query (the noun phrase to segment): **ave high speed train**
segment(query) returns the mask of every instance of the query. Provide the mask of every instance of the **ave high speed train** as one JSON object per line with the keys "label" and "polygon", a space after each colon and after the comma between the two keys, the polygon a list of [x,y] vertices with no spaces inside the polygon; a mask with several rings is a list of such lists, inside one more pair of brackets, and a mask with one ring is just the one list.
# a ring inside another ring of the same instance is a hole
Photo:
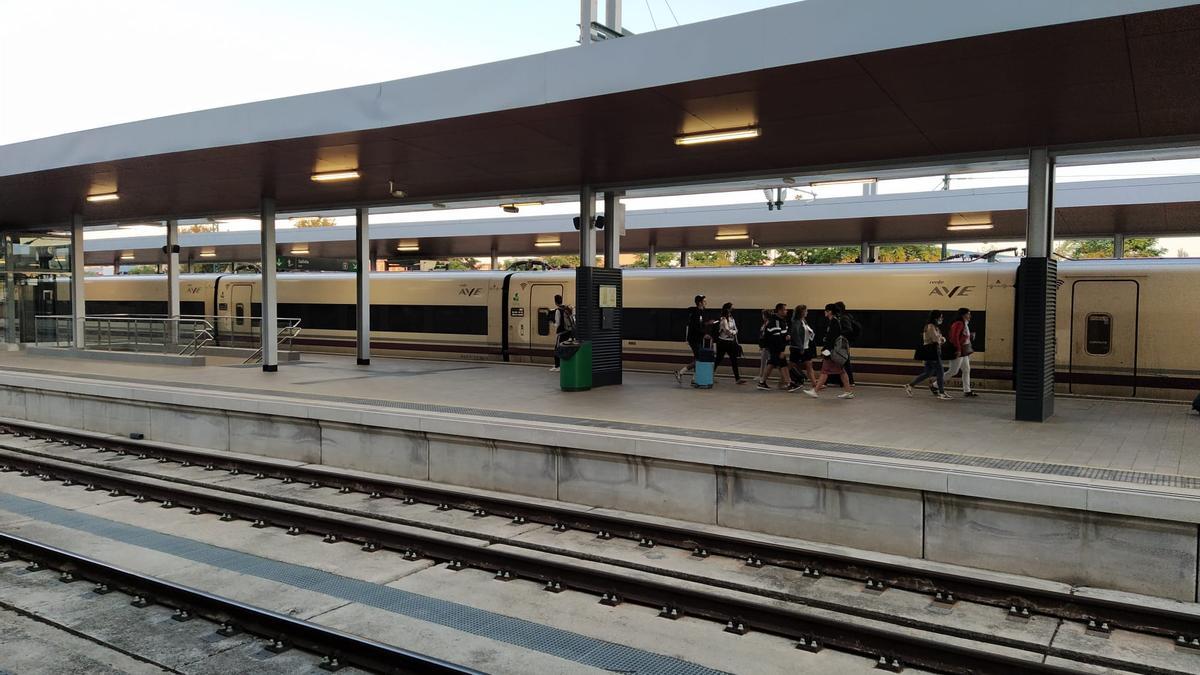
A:
{"label": "ave high speed train", "polygon": [[[864,329],[852,349],[856,373],[863,382],[898,382],[920,370],[912,358],[929,309],[971,308],[976,353],[973,357],[973,378],[981,388],[1011,389],[1012,379],[1016,262],[979,262],[625,270],[624,274],[623,355],[627,368],[667,370],[691,359],[683,339],[687,308],[696,294],[706,294],[713,319],[724,301],[734,302],[743,345],[756,345],[761,310],[780,302],[811,307],[810,320],[820,335],[824,321],[821,309],[828,302],[843,300]],[[1200,301],[1200,260],[1109,260],[1060,262],[1057,301],[1056,385],[1061,392],[1156,399],[1190,399],[1200,387]],[[574,271],[376,273],[371,275],[371,339],[373,353],[473,360],[548,362],[555,344],[549,317],[557,294],[574,302]],[[347,273],[293,273],[278,275],[278,316],[301,319],[300,348],[307,351],[353,351],[355,343],[355,276]],[[182,314],[214,316],[217,342],[252,339],[261,298],[258,275],[184,275],[181,279]],[[166,314],[166,288],[164,276],[91,277],[86,281],[87,314]]]}

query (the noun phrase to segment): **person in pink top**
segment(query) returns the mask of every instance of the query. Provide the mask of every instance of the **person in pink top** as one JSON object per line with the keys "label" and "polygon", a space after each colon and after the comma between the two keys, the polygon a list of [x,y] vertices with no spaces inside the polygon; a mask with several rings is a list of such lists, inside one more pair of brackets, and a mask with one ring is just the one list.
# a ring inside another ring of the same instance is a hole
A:
{"label": "person in pink top", "polygon": [[963,392],[965,397],[975,397],[979,396],[971,389],[970,371],[970,357],[973,352],[972,337],[970,326],[971,313],[968,308],[959,308],[957,314],[957,318],[950,327],[948,343],[954,351],[955,355],[946,368],[945,380],[949,380],[961,371]]}

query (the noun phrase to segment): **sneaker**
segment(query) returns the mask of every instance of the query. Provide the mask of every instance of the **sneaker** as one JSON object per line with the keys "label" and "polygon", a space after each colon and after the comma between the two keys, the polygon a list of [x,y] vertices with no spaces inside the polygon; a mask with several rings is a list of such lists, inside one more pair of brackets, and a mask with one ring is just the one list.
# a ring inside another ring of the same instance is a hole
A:
{"label": "sneaker", "polygon": [[801,389],[802,393],[814,399],[819,398],[819,396],[817,392],[813,390],[809,389]]}
{"label": "sneaker", "polygon": [[682,377],[686,369],[682,369],[675,372],[674,375],[677,383],[682,383]]}
{"label": "sneaker", "polygon": [[939,393],[938,389],[934,386],[930,386],[929,388],[931,395],[932,395],[936,397],[940,394]]}
{"label": "sneaker", "polygon": [[794,392],[798,390],[802,389],[802,385],[798,384],[793,384],[787,387],[787,392]]}
{"label": "sneaker", "polygon": [[972,391],[969,391],[964,394],[964,398],[965,397],[971,398],[978,397],[980,396],[976,393]]}
{"label": "sneaker", "polygon": [[941,392],[936,395],[937,398],[941,400],[951,400],[954,398],[948,394]]}
{"label": "sneaker", "polygon": [[759,381],[756,386],[758,390],[770,390],[771,388],[766,382]]}
{"label": "sneaker", "polygon": [[549,370],[549,372],[558,372],[560,371],[560,367],[551,367]]}
{"label": "sneaker", "polygon": [[737,385],[743,385],[745,384],[749,381],[745,379],[737,379],[736,382]]}
{"label": "sneaker", "polygon": [[915,394],[912,386],[908,384],[904,384],[904,390],[907,396],[911,398]]}
{"label": "sneaker", "polygon": [[838,395],[837,394],[837,398],[842,399],[851,399],[855,398],[855,392],[845,392]]}

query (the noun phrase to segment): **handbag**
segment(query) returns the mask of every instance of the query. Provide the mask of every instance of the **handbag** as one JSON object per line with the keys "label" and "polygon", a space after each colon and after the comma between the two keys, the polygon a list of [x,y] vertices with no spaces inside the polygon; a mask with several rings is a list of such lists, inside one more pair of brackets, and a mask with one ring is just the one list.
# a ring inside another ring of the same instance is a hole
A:
{"label": "handbag", "polygon": [[830,351],[830,360],[841,369],[849,359],[849,344],[847,340],[844,336],[839,336],[835,341],[833,347]]}

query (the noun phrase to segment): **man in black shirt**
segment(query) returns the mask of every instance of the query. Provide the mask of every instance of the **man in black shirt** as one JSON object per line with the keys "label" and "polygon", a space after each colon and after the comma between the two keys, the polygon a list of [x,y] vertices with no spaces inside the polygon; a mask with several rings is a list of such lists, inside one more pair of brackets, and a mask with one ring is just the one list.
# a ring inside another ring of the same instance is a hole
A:
{"label": "man in black shirt", "polygon": [[760,389],[769,390],[768,379],[774,369],[779,368],[782,386],[786,388],[791,385],[787,364],[782,354],[788,343],[790,325],[786,317],[786,304],[778,303],[775,307],[775,311],[769,318],[765,328],[764,343],[770,355],[767,366],[757,386]]}
{"label": "man in black shirt", "polygon": [[704,311],[706,307],[705,296],[699,293],[694,299],[694,306],[689,309],[689,315],[685,335],[685,339],[693,354],[693,361],[675,373],[678,382],[682,382],[682,377],[690,371],[694,371],[695,361],[703,344],[703,338],[712,321],[706,322],[704,316]]}

